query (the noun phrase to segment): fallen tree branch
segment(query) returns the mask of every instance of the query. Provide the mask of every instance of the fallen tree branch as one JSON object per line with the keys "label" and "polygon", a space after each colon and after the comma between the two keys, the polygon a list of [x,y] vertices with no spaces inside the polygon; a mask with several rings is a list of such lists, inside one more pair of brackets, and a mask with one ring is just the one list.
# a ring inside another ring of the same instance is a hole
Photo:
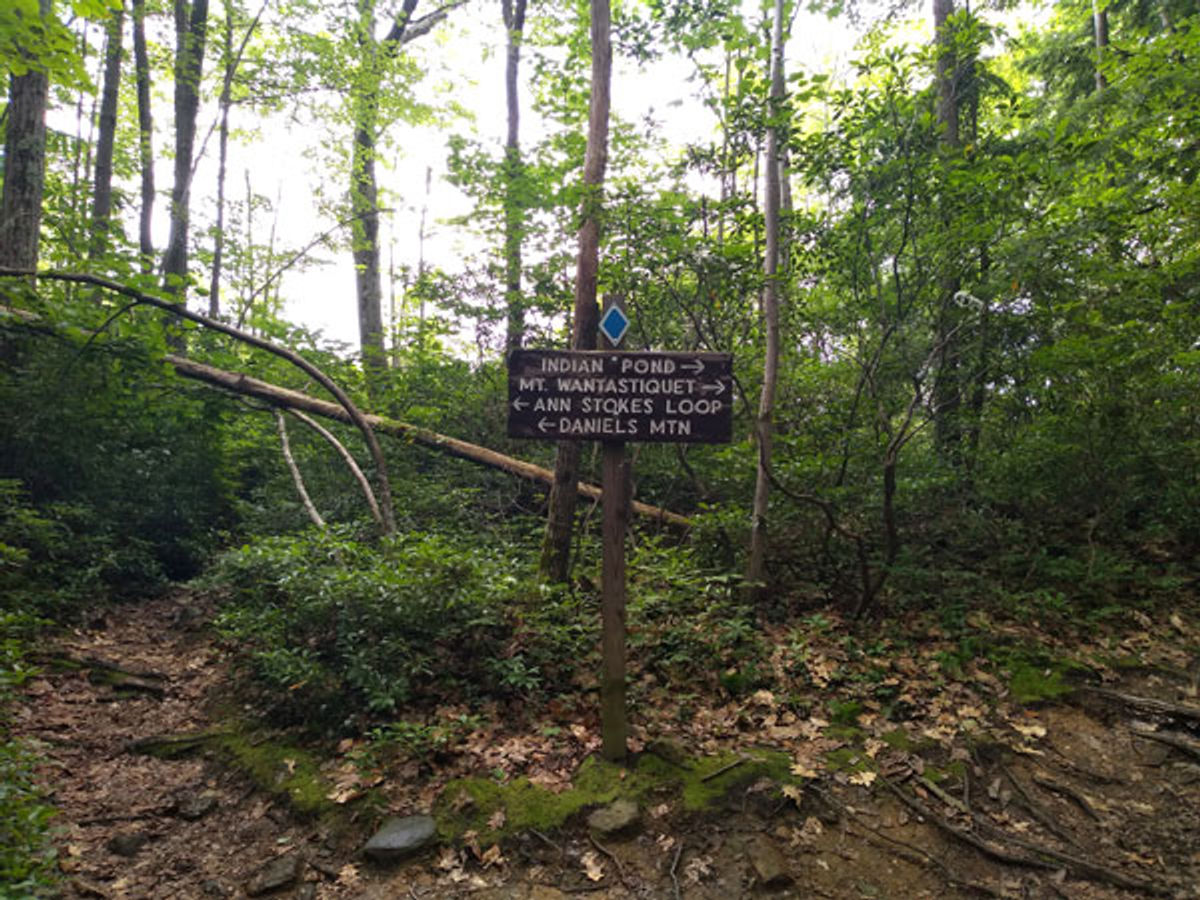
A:
{"label": "fallen tree branch", "polygon": [[0,267],[0,277],[36,278],[40,279],[92,285],[195,323],[282,358],[299,368],[315,380],[335,398],[349,421],[359,429],[369,449],[376,468],[376,475],[379,481],[379,497],[385,533],[395,533],[395,521],[386,463],[379,443],[366,418],[341,387],[320,369],[296,352],[234,327],[187,309],[184,304],[152,295],[112,280],[85,273],[50,270],[38,271]]}
{"label": "fallen tree branch", "polygon": [[[227,371],[178,356],[168,355],[164,358],[182,376],[207,383],[236,393],[255,397],[274,405],[348,423],[349,419],[345,411],[336,404],[293,390],[268,383],[241,373]],[[364,419],[378,432],[405,439],[428,449],[539,483],[552,484],[554,476],[552,471],[483,447],[437,433],[430,430],[377,415],[365,414]],[[635,514],[683,529],[690,528],[690,519],[659,507],[635,501],[631,508]],[[579,495],[599,500],[602,493],[599,487],[581,482],[578,486]]]}
{"label": "fallen tree branch", "polygon": [[377,501],[369,482],[354,458],[343,444],[327,429],[303,412],[293,409],[288,409],[290,413],[313,430],[331,445],[342,458],[352,475],[358,483],[374,519],[381,527],[383,523],[381,512]]}
{"label": "fallen tree branch", "polygon": [[318,528],[322,530],[325,526],[325,522],[313,503],[305,485],[302,475],[291,451],[286,425],[286,421],[283,413],[276,409],[275,416],[282,454],[301,502],[310,520]]}

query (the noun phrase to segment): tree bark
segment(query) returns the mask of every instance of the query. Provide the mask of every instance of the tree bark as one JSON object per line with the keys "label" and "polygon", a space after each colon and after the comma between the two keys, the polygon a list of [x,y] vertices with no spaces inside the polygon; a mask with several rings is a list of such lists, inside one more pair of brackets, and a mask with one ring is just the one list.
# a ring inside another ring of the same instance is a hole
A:
{"label": "tree bark", "polygon": [[234,8],[231,0],[224,0],[225,17],[222,32],[222,55],[223,69],[222,88],[219,100],[220,118],[219,123],[218,146],[217,204],[212,265],[209,289],[209,315],[214,318],[220,315],[220,284],[223,262],[225,198],[227,171],[228,141],[232,83],[237,64],[233,55],[232,41]]}
{"label": "tree bark", "polygon": [[[3,191],[0,197],[0,265],[24,269],[35,269],[37,264],[45,173],[46,111],[48,92],[48,77],[44,71],[32,69],[25,74],[11,77],[6,127]],[[43,19],[49,16],[51,9],[49,0],[41,0],[39,10]]]}
{"label": "tree bark", "polygon": [[525,312],[522,291],[522,246],[524,226],[524,212],[523,169],[519,138],[519,67],[527,0],[502,0],[502,12],[507,35],[507,48],[505,78],[506,90],[507,124],[504,166],[505,182],[504,212],[505,216],[504,250],[505,256],[505,300],[507,317],[506,348],[510,352],[523,346],[525,326]]}
{"label": "tree bark", "polygon": [[[597,284],[599,257],[600,211],[607,158],[612,57],[611,38],[611,13],[609,0],[591,0],[592,72],[588,136],[584,170],[584,197],[582,203],[575,286],[572,349],[595,350],[598,319]],[[543,543],[540,567],[543,577],[556,582],[565,582],[569,573],[570,543],[577,495],[573,487],[578,481],[580,444],[573,441],[560,441],[557,445],[555,472],[549,503],[549,513]]]}
{"label": "tree bark", "polygon": [[291,451],[284,414],[276,408],[275,415],[281,447],[281,451],[293,480],[298,495],[310,521],[319,528],[325,528],[326,524],[313,503],[308,493],[301,473]]}
{"label": "tree bark", "polygon": [[[939,277],[939,299],[935,327],[935,344],[942,347],[932,390],[935,445],[943,459],[955,465],[962,463],[963,430],[961,418],[964,384],[961,341],[951,336],[957,333],[961,318],[955,300],[962,283],[953,270],[954,260],[947,255],[941,262],[942,273]],[[941,127],[940,144],[947,153],[955,153],[961,145],[958,87],[959,61],[955,46],[955,37],[950,21],[955,12],[953,0],[933,0],[934,38],[937,49],[936,76],[938,91],[937,116]],[[950,229],[950,210],[946,208],[943,212],[943,228]]]}
{"label": "tree bark", "polygon": [[414,22],[412,18],[419,0],[406,0],[382,42],[375,37],[375,0],[357,0],[358,36],[363,59],[351,100],[354,127],[350,184],[350,199],[353,218],[352,251],[356,275],[356,294],[362,359],[369,395],[377,401],[387,363],[384,339],[382,308],[381,257],[379,238],[378,190],[375,166],[379,126],[379,92],[383,64],[399,52],[400,47],[430,31],[457,3],[448,4]]}
{"label": "tree bark", "polygon": [[163,287],[166,292],[185,299],[189,260],[188,246],[189,214],[193,156],[200,97],[200,88],[207,33],[208,0],[193,0],[190,9],[186,0],[175,0],[176,50],[174,70],[175,152],[169,239],[163,262]]}
{"label": "tree bark", "polygon": [[772,33],[766,157],[764,168],[766,173],[764,208],[765,247],[763,264],[764,278],[762,305],[766,341],[763,381],[756,424],[757,454],[756,484],[752,509],[751,532],[746,576],[752,598],[760,597],[765,579],[770,482],[773,438],[773,415],[780,355],[779,316],[781,269],[781,208],[782,191],[779,117],[783,115],[785,94],[783,64],[783,0],[775,0]]}
{"label": "tree bark", "polygon": [[112,14],[107,27],[107,42],[96,151],[89,258],[101,254],[108,248],[111,222],[113,162],[123,47],[124,2]]}
{"label": "tree bark", "polygon": [[1107,82],[1102,70],[1102,66],[1109,42],[1109,34],[1107,14],[1107,5],[1101,5],[1102,0],[1092,0],[1094,38],[1096,62],[1095,75],[1096,92],[1103,91],[1107,86]]}
{"label": "tree bark", "polygon": [[141,205],[139,217],[139,247],[143,271],[148,273],[153,267],[154,249],[152,235],[152,223],[155,189],[153,149],[153,128],[150,69],[145,31],[145,0],[132,0],[133,26],[139,131],[139,150]]}

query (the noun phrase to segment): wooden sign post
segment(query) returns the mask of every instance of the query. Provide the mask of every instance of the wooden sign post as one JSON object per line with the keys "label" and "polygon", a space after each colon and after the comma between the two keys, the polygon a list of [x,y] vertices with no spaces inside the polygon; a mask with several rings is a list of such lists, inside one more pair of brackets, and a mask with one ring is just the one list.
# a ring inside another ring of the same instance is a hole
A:
{"label": "wooden sign post", "polygon": [[[628,725],[625,694],[626,680],[626,610],[627,588],[625,551],[631,478],[623,440],[605,440],[602,445],[602,588],[601,611],[602,635],[602,666],[600,687],[602,755],[608,761],[623,762],[627,749]],[[612,349],[618,348],[630,324],[621,297],[606,299],[599,329]]]}
{"label": "wooden sign post", "polygon": [[[729,354],[697,353],[627,352],[612,349],[597,351],[515,350],[508,358],[509,405],[508,436],[549,440],[600,440],[603,444],[602,477],[603,517],[601,715],[602,755],[613,762],[625,759],[628,728],[625,705],[626,581],[624,541],[629,520],[630,468],[625,451],[626,441],[728,443],[732,430],[732,358]],[[599,327],[613,349],[619,344],[629,323],[619,302],[607,307]]]}

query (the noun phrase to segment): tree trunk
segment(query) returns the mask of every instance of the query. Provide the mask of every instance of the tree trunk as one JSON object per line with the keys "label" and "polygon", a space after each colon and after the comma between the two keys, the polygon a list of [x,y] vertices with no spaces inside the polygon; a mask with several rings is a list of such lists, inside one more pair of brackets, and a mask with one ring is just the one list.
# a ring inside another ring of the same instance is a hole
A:
{"label": "tree trunk", "polygon": [[746,577],[751,595],[759,598],[765,577],[770,479],[773,437],[773,412],[778,375],[780,347],[779,318],[781,239],[780,211],[782,191],[779,117],[783,114],[785,93],[783,65],[783,0],[775,0],[772,30],[767,139],[765,169],[766,176],[764,206],[765,247],[763,264],[764,278],[762,305],[766,342],[763,381],[756,424],[757,456],[756,486],[753,500],[750,542]]}
{"label": "tree trunk", "polygon": [[504,167],[505,183],[504,210],[505,216],[504,250],[505,256],[505,301],[507,316],[506,349],[510,351],[521,348],[524,342],[525,312],[522,291],[522,246],[524,223],[523,169],[519,139],[519,70],[521,47],[527,5],[526,0],[502,0],[502,14],[507,33],[507,48],[505,78],[506,87],[507,127]]}
{"label": "tree trunk", "polygon": [[224,0],[225,19],[222,34],[222,48],[223,70],[222,89],[219,101],[220,115],[218,145],[217,204],[212,265],[209,293],[209,316],[216,318],[220,313],[220,282],[223,264],[225,193],[227,174],[228,140],[232,82],[237,63],[233,55],[232,41],[234,9],[232,0]]}
{"label": "tree trunk", "polygon": [[[25,74],[11,77],[6,127],[3,191],[0,197],[0,265],[24,269],[35,269],[37,264],[45,172],[46,112],[48,92],[48,77],[44,71],[32,69]],[[40,0],[39,9],[43,19],[50,15],[50,0]]]}
{"label": "tree trunk", "polygon": [[[942,273],[939,278],[939,299],[935,328],[935,344],[942,347],[932,390],[935,444],[942,458],[956,465],[962,460],[962,434],[961,411],[964,381],[959,339],[949,336],[956,334],[961,317],[954,300],[962,284],[953,270],[954,260],[947,256],[942,262]],[[934,33],[937,50],[936,73],[938,92],[937,115],[941,129],[940,144],[946,152],[955,152],[961,144],[958,89],[959,62],[955,48],[955,36],[949,22],[955,11],[953,0],[933,0]],[[943,210],[943,227],[948,230],[950,226],[950,209]]]}
{"label": "tree trunk", "polygon": [[152,236],[152,221],[155,192],[153,149],[153,130],[150,70],[145,32],[145,0],[132,0],[133,26],[139,131],[139,156],[141,175],[141,205],[139,219],[139,248],[144,272],[149,272],[153,265],[154,250]]}
{"label": "tree trunk", "polygon": [[175,152],[169,239],[163,262],[163,287],[165,292],[185,299],[189,260],[188,253],[189,208],[193,157],[207,29],[208,0],[194,0],[189,10],[187,0],[175,0],[176,50],[174,70]]}
{"label": "tree trunk", "polygon": [[1102,70],[1102,66],[1109,42],[1109,34],[1107,14],[1107,6],[1101,6],[1102,0],[1092,0],[1093,20],[1096,65],[1095,72],[1096,91],[1103,91],[1107,86],[1107,82]]}
{"label": "tree trunk", "polygon": [[[597,284],[599,253],[599,217],[607,156],[612,58],[611,37],[611,14],[609,0],[591,0],[592,73],[588,136],[584,170],[584,197],[582,203],[575,287],[572,347],[577,350],[595,349],[598,319]],[[578,480],[580,444],[573,441],[560,441],[557,445],[555,472],[549,503],[549,511],[540,564],[542,576],[552,581],[565,582],[569,571],[570,542],[576,503],[575,485]]]}
{"label": "tree trunk", "polygon": [[108,248],[112,200],[113,157],[114,151],[122,57],[124,2],[114,11],[107,27],[107,42],[96,154],[89,257],[101,254]]}

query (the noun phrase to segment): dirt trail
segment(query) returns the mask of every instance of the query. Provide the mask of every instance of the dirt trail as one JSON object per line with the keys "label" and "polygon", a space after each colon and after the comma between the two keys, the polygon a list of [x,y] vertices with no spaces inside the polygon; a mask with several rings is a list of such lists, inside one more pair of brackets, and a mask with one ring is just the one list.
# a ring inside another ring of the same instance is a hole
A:
{"label": "dirt trail", "polygon": [[[488,855],[482,848],[448,846],[389,869],[364,862],[357,851],[368,831],[338,839],[209,754],[165,760],[131,750],[131,743],[151,735],[193,733],[214,727],[204,711],[216,692],[227,696],[227,669],[203,625],[211,610],[184,591],[151,602],[114,608],[91,630],[73,632],[47,654],[84,662],[77,671],[53,667],[28,684],[14,717],[14,732],[36,742],[46,762],[41,772],[59,812],[57,841],[68,897],[139,898],[243,897],[264,887],[262,868],[275,860],[282,886],[263,895],[302,898],[474,897],[489,900],[558,900],[571,896],[705,900],[757,896],[840,898],[1063,898],[1200,897],[1200,723],[1186,684],[1160,672],[1126,672],[1119,682],[1077,692],[1073,701],[982,724],[970,745],[931,742],[917,750],[868,741],[861,751],[873,764],[864,770],[851,755],[845,768],[788,788],[763,777],[738,783],[717,810],[691,815],[667,798],[642,810],[641,827],[630,837],[596,839],[579,820],[552,834],[522,834]],[[114,686],[105,662],[135,676]]]}

